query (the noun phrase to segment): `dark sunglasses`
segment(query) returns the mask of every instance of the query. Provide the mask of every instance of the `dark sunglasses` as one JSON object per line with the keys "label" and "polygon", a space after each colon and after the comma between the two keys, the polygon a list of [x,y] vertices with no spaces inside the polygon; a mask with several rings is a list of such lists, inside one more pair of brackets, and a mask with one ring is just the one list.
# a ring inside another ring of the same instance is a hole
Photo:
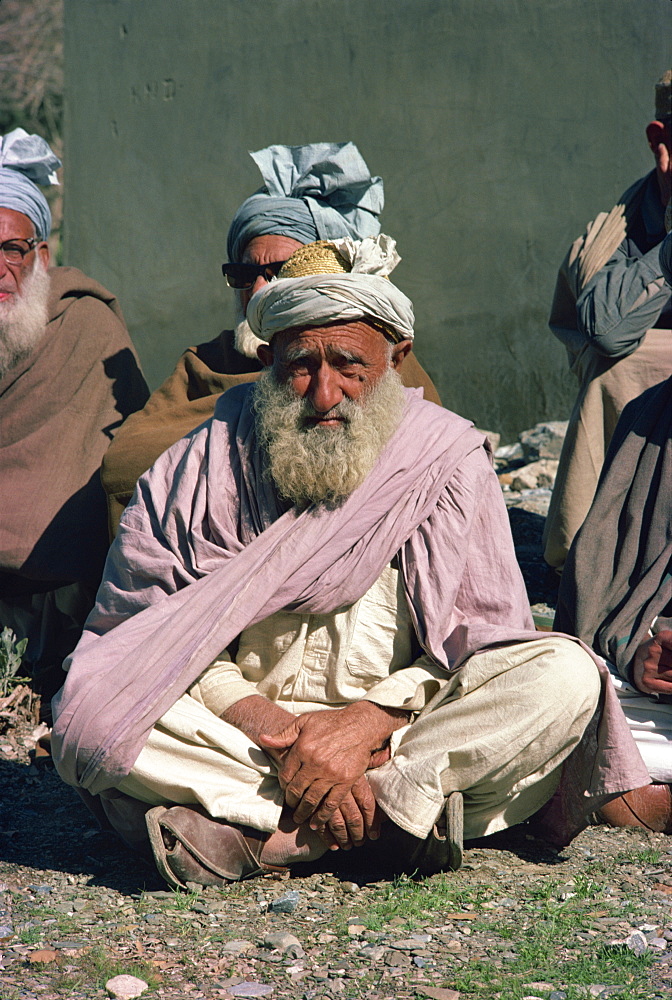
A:
{"label": "dark sunglasses", "polygon": [[263,277],[267,282],[276,276],[286,261],[282,260],[262,265],[247,263],[223,263],[222,272],[229,287],[240,290],[251,288],[259,277]]}

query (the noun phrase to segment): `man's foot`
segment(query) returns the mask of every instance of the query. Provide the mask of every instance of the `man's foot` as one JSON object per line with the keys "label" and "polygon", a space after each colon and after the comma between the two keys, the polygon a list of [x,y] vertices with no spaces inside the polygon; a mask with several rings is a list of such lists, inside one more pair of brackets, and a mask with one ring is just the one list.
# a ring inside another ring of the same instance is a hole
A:
{"label": "man's foot", "polygon": [[396,874],[404,873],[428,876],[442,871],[457,870],[461,867],[463,854],[463,797],[461,791],[451,793],[446,799],[443,808],[432,829],[423,841],[403,830],[390,821],[382,826],[381,839],[377,843],[377,852],[386,854],[386,862]]}
{"label": "man's foot", "polygon": [[655,832],[668,834],[672,833],[672,787],[668,784],[652,784],[629,791],[607,802],[596,814],[597,821],[613,827],[636,827]]}
{"label": "man's foot", "polygon": [[204,810],[196,806],[157,807],[147,810],[145,819],[155,862],[160,873],[171,886],[185,888],[188,881],[204,885],[221,885],[273,871],[286,871],[287,864],[319,858],[328,849],[323,840],[305,824],[298,828],[284,810],[277,830],[270,834],[210,817]]}
{"label": "man's foot", "polygon": [[285,866],[298,862],[308,862],[320,858],[328,849],[326,844],[322,838],[317,832],[310,829],[307,822],[298,827],[291,818],[291,810],[284,807],[277,830],[270,834],[261,852],[260,859],[264,864]]}
{"label": "man's foot", "polygon": [[269,835],[248,827],[236,826],[209,816],[199,807],[178,806],[168,807],[158,806],[148,810],[145,817],[149,839],[157,868],[168,884],[175,888],[186,888],[187,881],[204,885],[223,885],[270,871],[287,870],[261,861],[261,854]]}

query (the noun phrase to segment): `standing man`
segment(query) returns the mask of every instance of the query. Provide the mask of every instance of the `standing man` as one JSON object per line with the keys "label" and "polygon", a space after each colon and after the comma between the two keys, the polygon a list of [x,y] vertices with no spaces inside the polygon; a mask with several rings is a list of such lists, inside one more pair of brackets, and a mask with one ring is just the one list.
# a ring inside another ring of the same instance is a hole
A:
{"label": "standing man", "polygon": [[45,707],[62,682],[61,661],[73,649],[95,597],[107,549],[105,497],[99,479],[100,461],[122,419],[146,402],[147,390],[115,296],[71,266],[50,268],[50,209],[37,184],[57,183],[55,172],[61,163],[43,139],[18,129],[0,138],[0,627],[10,627],[19,639],[29,639],[24,659]]}
{"label": "standing man", "polygon": [[[115,532],[121,513],[130,499],[137,480],[166,448],[212,415],[220,394],[233,386],[256,380],[262,368],[256,353],[259,342],[246,321],[246,311],[251,295],[276,276],[281,266],[299,246],[318,240],[347,237],[360,239],[380,233],[379,217],[384,205],[383,180],[372,175],[353,142],[316,143],[299,146],[273,145],[251,154],[262,175],[264,186],[241,204],[230,225],[227,242],[228,263],[223,266],[224,275],[235,296],[235,330],[223,330],[214,340],[186,349],[170,377],[152,395],[145,408],[124,424],[104,460],[101,479],[108,495],[111,532]],[[426,399],[441,403],[433,384],[412,353],[405,358],[400,373],[405,385],[423,388]]]}
{"label": "standing man", "polygon": [[670,199],[671,181],[672,71],[667,71],[655,87],[655,118],[646,127],[647,140],[655,161],[655,168],[626,191],[617,205],[608,213],[601,213],[588,227],[586,233],[573,244],[559,272],[550,321],[551,330],[567,348],[570,366],[579,381],[579,392],[570,417],[544,533],[544,557],[550,565],[561,570],[573,538],[585,518],[593,498],[607,448],[624,405],[648,388],[666,378],[672,370],[672,299],[659,265],[659,247],[665,235],[664,216]]}

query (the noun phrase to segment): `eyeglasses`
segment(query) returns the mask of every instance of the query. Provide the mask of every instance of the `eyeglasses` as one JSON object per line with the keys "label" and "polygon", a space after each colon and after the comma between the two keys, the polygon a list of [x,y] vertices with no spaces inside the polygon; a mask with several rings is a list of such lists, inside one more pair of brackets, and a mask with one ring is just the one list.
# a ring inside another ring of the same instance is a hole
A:
{"label": "eyeglasses", "polygon": [[6,263],[12,265],[18,265],[22,263],[25,256],[34,250],[40,241],[34,238],[28,238],[26,239],[14,239],[5,241],[0,244],[0,251]]}
{"label": "eyeglasses", "polygon": [[287,261],[281,260],[262,265],[249,263],[226,263],[222,265],[222,272],[227,282],[228,286],[234,289],[250,289],[259,277],[263,277],[267,282],[277,276],[280,270]]}

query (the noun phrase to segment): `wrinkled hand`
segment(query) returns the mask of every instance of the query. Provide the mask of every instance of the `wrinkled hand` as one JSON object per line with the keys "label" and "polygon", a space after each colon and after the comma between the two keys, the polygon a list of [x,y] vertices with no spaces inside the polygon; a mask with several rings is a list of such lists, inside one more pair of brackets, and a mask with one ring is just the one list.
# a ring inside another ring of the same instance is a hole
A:
{"label": "wrinkled hand", "polygon": [[635,686],[645,694],[663,694],[672,695],[672,630],[665,630],[652,637],[645,640],[638,648],[634,658],[633,675]]}
{"label": "wrinkled hand", "polygon": [[298,825],[310,819],[310,826],[324,835],[327,830],[339,846],[356,845],[377,832],[375,798],[364,776],[374,760],[376,766],[383,762],[381,752],[371,755],[396,726],[380,709],[368,702],[360,702],[342,709],[307,713],[296,718],[283,730],[273,736],[260,735],[260,744],[270,750],[288,749],[279,767],[278,777],[285,794],[285,802],[294,810],[293,819]]}

